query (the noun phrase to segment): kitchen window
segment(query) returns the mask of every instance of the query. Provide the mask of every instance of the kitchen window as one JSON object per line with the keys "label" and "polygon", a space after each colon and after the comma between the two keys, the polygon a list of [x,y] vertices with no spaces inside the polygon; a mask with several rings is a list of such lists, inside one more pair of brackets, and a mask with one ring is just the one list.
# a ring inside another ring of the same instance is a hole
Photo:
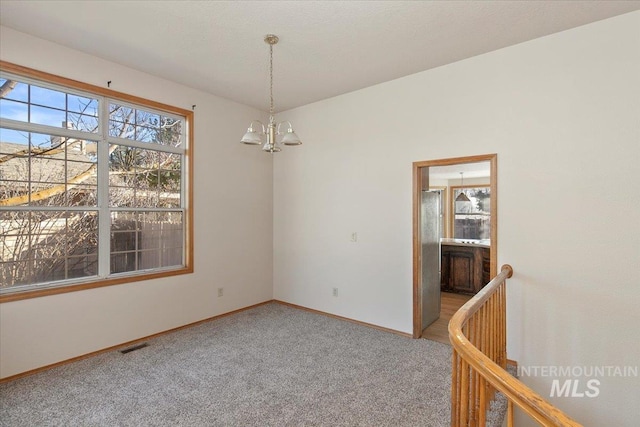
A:
{"label": "kitchen window", "polygon": [[0,301],[19,299],[184,273],[193,271],[190,244],[192,240],[189,157],[191,112],[16,66],[3,62],[0,77],[0,229]]}
{"label": "kitchen window", "polygon": [[[456,239],[490,239],[490,187],[486,186],[467,186],[459,187],[452,187],[452,206],[451,210],[453,218],[451,222],[453,230],[452,236]],[[466,196],[466,200],[460,198],[461,193]]]}

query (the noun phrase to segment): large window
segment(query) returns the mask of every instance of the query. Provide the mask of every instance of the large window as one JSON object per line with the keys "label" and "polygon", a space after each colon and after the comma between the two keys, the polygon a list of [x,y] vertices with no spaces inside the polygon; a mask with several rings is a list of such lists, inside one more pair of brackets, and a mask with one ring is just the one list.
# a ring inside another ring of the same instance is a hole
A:
{"label": "large window", "polygon": [[48,79],[33,79],[47,75],[38,72],[12,73],[13,65],[3,63],[0,86],[0,299],[35,296],[109,284],[192,271],[189,243],[191,239],[189,199],[188,131],[192,116],[190,112],[52,76]]}

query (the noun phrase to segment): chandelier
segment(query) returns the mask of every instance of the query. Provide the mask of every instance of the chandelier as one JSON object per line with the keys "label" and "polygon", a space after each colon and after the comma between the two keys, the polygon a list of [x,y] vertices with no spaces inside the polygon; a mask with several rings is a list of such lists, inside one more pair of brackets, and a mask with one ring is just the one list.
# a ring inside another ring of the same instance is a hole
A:
{"label": "chandelier", "polygon": [[[267,152],[272,153],[281,151],[279,145],[283,144],[289,146],[301,145],[302,143],[294,131],[290,122],[286,121],[276,123],[274,116],[273,79],[273,46],[278,43],[279,39],[275,34],[267,34],[264,38],[265,43],[269,44],[269,61],[270,83],[270,99],[269,122],[265,130],[265,125],[258,120],[252,121],[247,131],[241,140],[242,143],[250,145],[262,145],[262,149]],[[276,139],[281,135],[280,142]],[[255,124],[259,124],[259,127],[254,127]],[[281,132],[281,128],[287,129]],[[266,137],[266,142],[262,138]]]}

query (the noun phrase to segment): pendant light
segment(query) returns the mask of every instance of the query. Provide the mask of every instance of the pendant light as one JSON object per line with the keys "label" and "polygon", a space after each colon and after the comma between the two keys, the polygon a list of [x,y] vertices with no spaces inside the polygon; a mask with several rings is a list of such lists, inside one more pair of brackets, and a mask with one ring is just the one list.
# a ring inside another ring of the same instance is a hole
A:
{"label": "pendant light", "polygon": [[[464,192],[464,188],[461,188],[460,193],[455,200],[455,209],[456,213],[467,213],[471,212],[471,201]],[[460,172],[461,178],[461,187],[463,187],[463,172]]]}
{"label": "pendant light", "polygon": [[[285,145],[290,146],[301,145],[302,143],[294,131],[291,122],[287,121],[276,123],[274,117],[273,78],[273,46],[279,42],[279,37],[273,34],[267,34],[264,38],[265,43],[269,44],[269,62],[270,84],[270,99],[269,122],[266,128],[264,124],[258,120],[252,121],[247,131],[241,140],[242,143],[250,145],[258,145],[263,144],[262,149],[267,152],[272,153],[281,151],[280,145]],[[259,124],[259,128],[254,128],[254,124]],[[281,141],[277,141],[278,136],[282,136]],[[287,130],[280,131],[283,126]],[[262,139],[266,137],[266,142]]]}

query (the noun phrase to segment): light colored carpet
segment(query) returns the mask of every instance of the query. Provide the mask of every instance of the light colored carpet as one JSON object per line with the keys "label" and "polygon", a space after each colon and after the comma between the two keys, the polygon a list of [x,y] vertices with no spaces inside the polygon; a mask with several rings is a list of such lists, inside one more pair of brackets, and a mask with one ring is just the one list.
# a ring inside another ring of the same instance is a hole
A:
{"label": "light colored carpet", "polygon": [[450,346],[432,341],[412,339],[274,303],[261,306],[150,340],[148,347],[125,354],[113,351],[0,385],[0,426],[433,426],[442,427],[450,425]]}

